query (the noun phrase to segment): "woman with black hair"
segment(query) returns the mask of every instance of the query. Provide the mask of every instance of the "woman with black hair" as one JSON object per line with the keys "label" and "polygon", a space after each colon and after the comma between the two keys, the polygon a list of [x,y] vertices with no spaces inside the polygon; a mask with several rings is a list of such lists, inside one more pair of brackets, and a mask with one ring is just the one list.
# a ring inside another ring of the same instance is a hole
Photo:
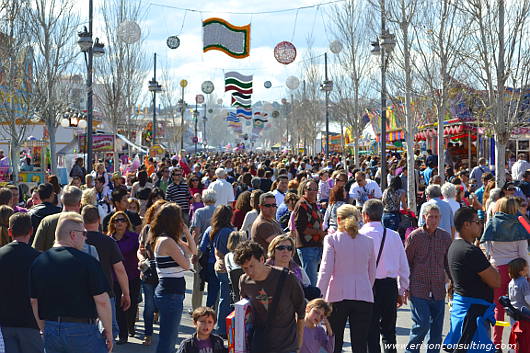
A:
{"label": "woman with black hair", "polygon": [[140,201],[140,215],[143,216],[146,210],[146,205],[152,190],[154,186],[148,179],[148,173],[144,170],[142,170],[137,173],[138,181],[133,184],[131,192],[131,195]]}
{"label": "woman with black hair", "polygon": [[151,191],[147,200],[145,208],[147,210],[158,200],[166,198],[164,193],[160,188],[156,187],[154,187]]}
{"label": "woman with black hair", "polygon": [[400,177],[395,176],[391,178],[390,183],[388,187],[383,193],[382,197],[382,201],[384,206],[384,210],[382,218],[383,225],[387,228],[397,231],[401,220],[401,215],[400,210],[402,204],[404,210],[408,211],[406,194],[402,188],[402,183]]}

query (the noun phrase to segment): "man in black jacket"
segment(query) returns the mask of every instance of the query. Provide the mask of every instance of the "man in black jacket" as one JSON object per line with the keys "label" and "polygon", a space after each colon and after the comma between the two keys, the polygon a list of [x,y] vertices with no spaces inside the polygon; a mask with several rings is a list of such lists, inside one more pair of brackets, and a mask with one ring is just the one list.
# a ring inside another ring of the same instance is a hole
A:
{"label": "man in black jacket", "polygon": [[54,204],[53,205],[53,201],[55,197],[55,193],[51,184],[47,183],[39,185],[38,189],[38,193],[42,203],[35,206],[29,211],[31,218],[31,222],[33,229],[33,233],[29,244],[33,243],[33,238],[38,227],[41,221],[47,216],[61,212],[62,209]]}

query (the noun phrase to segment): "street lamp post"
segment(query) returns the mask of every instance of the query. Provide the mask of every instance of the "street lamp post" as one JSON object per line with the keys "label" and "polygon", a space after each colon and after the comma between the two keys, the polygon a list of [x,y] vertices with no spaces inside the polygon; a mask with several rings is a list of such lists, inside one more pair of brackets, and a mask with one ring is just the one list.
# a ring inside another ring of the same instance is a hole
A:
{"label": "street lamp post", "polygon": [[376,41],[372,42],[373,49],[371,51],[372,54],[380,56],[381,64],[381,133],[380,137],[381,153],[381,189],[385,190],[387,182],[386,144],[386,102],[387,98],[386,85],[386,72],[389,59],[396,44],[395,35],[390,33],[386,28],[385,13],[385,4],[384,0],[381,0],[381,33]]}
{"label": "street lamp post", "polygon": [[162,86],[157,82],[156,77],[156,68],[157,58],[156,60],[157,55],[158,54],[154,53],[154,66],[153,79],[149,81],[149,83],[148,88],[150,92],[153,92],[153,126],[152,145],[153,147],[156,143],[157,131],[156,108],[156,93],[162,91]]}
{"label": "street lamp post", "polygon": [[82,52],[84,53],[84,57],[87,69],[87,77],[86,81],[87,89],[87,131],[86,135],[87,147],[86,165],[88,170],[92,170],[93,140],[93,56],[99,57],[105,54],[104,43],[100,43],[97,37],[94,43],[92,39],[93,23],[93,0],[89,0],[89,29],[85,27],[83,32],[78,33],[79,38],[78,43]]}
{"label": "street lamp post", "polygon": [[184,148],[184,116],[186,104],[184,100],[184,90],[188,83],[187,80],[182,80],[180,81],[181,91],[181,124],[180,149],[183,150]]}
{"label": "street lamp post", "polygon": [[320,85],[321,90],[325,92],[325,114],[326,136],[326,142],[325,149],[326,157],[329,158],[329,94],[333,89],[333,81],[329,80],[328,77],[327,53],[327,52],[324,54],[325,66],[325,78],[324,82]]}
{"label": "street lamp post", "polygon": [[198,145],[197,147],[198,141],[197,137],[198,131],[198,116],[199,114],[198,109],[198,105],[196,102],[196,107],[193,113],[194,123],[194,141],[193,139],[194,145],[194,150],[196,155],[198,151]]}

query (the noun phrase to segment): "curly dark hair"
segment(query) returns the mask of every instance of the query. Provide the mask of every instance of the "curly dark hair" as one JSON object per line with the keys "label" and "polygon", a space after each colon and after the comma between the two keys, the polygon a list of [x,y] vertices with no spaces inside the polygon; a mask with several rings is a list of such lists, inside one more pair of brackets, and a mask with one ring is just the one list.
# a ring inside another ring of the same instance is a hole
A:
{"label": "curly dark hair", "polygon": [[239,244],[233,252],[234,254],[234,259],[235,263],[241,266],[251,259],[253,257],[259,260],[263,257],[265,257],[265,253],[263,248],[256,242],[249,240],[243,242]]}

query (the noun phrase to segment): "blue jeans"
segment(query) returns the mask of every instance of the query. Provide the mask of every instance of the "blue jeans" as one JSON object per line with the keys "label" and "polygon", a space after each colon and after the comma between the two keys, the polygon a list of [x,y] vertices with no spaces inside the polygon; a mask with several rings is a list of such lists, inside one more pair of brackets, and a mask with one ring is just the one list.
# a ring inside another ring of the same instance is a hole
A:
{"label": "blue jeans", "polygon": [[392,230],[397,231],[398,231],[400,222],[401,222],[401,216],[399,212],[384,212],[382,216],[382,220],[383,226]]}
{"label": "blue jeans", "polygon": [[174,353],[176,342],[178,335],[179,326],[183,310],[184,294],[162,294],[155,292],[155,303],[159,310],[159,325],[160,327],[158,344],[156,349],[156,353]]}
{"label": "blue jeans", "polygon": [[156,310],[155,302],[154,297],[154,293],[156,285],[150,284],[151,283],[142,282],[142,287],[144,295],[144,305],[143,318],[145,327],[144,332],[144,336],[153,336],[153,330],[154,314]]}
{"label": "blue jeans", "polygon": [[216,275],[214,268],[214,263],[209,263],[206,271],[207,273],[207,277],[206,282],[208,283],[207,296],[206,307],[214,308],[215,304],[216,304],[220,288],[220,284],[219,280]]}
{"label": "blue jeans", "polygon": [[421,344],[424,342],[425,337],[429,332],[429,336],[427,353],[435,353],[440,352],[440,348],[442,341],[442,331],[443,327],[445,303],[443,299],[439,300],[424,299],[416,297],[410,297],[409,303],[412,315],[413,324],[411,330],[407,347],[405,352],[410,353],[416,353],[420,351]]}
{"label": "blue jeans", "polygon": [[44,331],[44,347],[46,353],[107,353],[107,349],[105,341],[96,324],[74,323],[46,321]]}
{"label": "blue jeans", "polygon": [[226,318],[230,313],[231,296],[229,279],[227,273],[222,273],[216,272],[220,285],[220,291],[221,289],[219,305],[217,312],[217,316],[218,334],[223,336],[227,335],[226,330]]}
{"label": "blue jeans", "polygon": [[[116,311],[116,307],[115,302],[116,304],[116,297],[111,297],[110,300],[112,312],[112,335],[115,340],[118,337],[119,333],[119,327],[117,322]],[[103,325],[101,321],[98,322],[98,327],[101,333],[104,330]]]}
{"label": "blue jeans", "polygon": [[307,274],[310,280],[312,286],[316,286],[318,270],[318,267],[321,260],[322,254],[322,247],[307,247],[305,248],[298,248],[297,251],[300,260],[303,268]]}

